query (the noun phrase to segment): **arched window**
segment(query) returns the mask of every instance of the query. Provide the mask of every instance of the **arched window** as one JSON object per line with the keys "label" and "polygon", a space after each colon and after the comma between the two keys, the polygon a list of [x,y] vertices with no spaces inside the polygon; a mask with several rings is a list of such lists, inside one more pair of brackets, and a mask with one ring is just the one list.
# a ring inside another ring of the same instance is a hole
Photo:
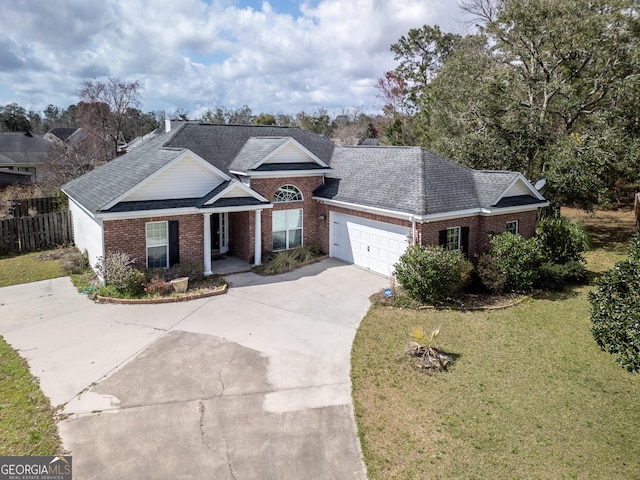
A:
{"label": "arched window", "polygon": [[303,197],[301,191],[296,187],[292,185],[284,185],[277,190],[273,196],[272,202],[274,203],[293,202],[298,201],[302,201]]}

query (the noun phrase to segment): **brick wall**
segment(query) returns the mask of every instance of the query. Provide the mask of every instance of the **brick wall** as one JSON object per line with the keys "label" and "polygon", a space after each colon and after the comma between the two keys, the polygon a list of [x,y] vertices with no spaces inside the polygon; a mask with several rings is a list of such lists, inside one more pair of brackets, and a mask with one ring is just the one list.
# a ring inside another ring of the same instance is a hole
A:
{"label": "brick wall", "polygon": [[[272,210],[303,209],[303,244],[308,245],[314,241],[321,244],[322,236],[321,228],[322,222],[319,218],[320,211],[318,202],[312,199],[313,191],[324,182],[320,175],[312,177],[284,178],[251,179],[251,188],[270,200],[278,189],[285,185],[293,185],[301,191],[304,201],[297,202],[275,203],[272,209],[266,209],[262,211],[262,252],[270,252],[272,248]],[[328,235],[324,242],[328,246]],[[253,243],[250,251],[253,253]]]}
{"label": "brick wall", "polygon": [[425,223],[420,225],[418,236],[418,241],[422,244],[438,245],[439,241],[439,231],[452,227],[469,227],[469,255],[473,255],[481,253],[489,248],[490,240],[489,233],[502,233],[506,231],[506,223],[512,221],[518,221],[518,232],[523,236],[527,238],[534,236],[537,217],[536,211],[488,216],[475,216],[456,219]]}
{"label": "brick wall", "polygon": [[116,251],[128,253],[139,267],[146,266],[146,222],[178,220],[179,224],[179,250],[181,262],[203,262],[204,254],[204,223],[203,216],[198,214],[174,216],[151,217],[122,220],[105,220],[103,223],[105,252]]}
{"label": "brick wall", "polygon": [[[228,214],[229,222],[229,243],[230,254],[247,262],[253,262],[254,250],[254,240],[255,212],[231,212]],[[262,215],[264,216],[264,209]]]}

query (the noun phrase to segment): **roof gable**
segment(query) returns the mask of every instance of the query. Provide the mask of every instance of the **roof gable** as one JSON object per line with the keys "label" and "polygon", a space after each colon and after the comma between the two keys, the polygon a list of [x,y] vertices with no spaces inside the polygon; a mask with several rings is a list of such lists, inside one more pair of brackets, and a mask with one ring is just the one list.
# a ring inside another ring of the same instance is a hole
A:
{"label": "roof gable", "polygon": [[204,205],[212,205],[222,199],[241,198],[251,198],[268,203],[269,201],[264,197],[239,181],[234,179],[232,179],[224,189],[218,191],[205,202]]}
{"label": "roof gable", "polygon": [[231,178],[192,152],[185,150],[171,161],[120,196],[105,206],[107,209],[117,203],[123,202],[189,198],[201,198],[213,189],[212,188]]}

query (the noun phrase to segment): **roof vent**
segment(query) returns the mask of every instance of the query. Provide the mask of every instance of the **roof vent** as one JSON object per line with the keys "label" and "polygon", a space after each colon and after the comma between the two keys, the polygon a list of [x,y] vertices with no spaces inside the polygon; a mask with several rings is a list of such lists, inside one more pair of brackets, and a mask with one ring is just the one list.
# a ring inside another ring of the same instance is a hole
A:
{"label": "roof vent", "polygon": [[171,131],[171,121],[169,117],[165,118],[165,133],[167,133]]}

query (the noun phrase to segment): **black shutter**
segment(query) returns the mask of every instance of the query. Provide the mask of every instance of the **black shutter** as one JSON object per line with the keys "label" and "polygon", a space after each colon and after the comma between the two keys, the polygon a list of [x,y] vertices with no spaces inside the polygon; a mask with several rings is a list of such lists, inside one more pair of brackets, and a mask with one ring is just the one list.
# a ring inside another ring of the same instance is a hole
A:
{"label": "black shutter", "polygon": [[439,231],[439,246],[446,246],[447,238],[447,231],[446,229],[444,230]]}
{"label": "black shutter", "polygon": [[469,239],[469,228],[470,227],[466,226],[461,228],[461,249],[463,253],[464,253],[466,257],[468,255]]}
{"label": "black shutter", "polygon": [[176,219],[168,222],[169,238],[169,266],[172,266],[180,262],[179,255],[179,223]]}

